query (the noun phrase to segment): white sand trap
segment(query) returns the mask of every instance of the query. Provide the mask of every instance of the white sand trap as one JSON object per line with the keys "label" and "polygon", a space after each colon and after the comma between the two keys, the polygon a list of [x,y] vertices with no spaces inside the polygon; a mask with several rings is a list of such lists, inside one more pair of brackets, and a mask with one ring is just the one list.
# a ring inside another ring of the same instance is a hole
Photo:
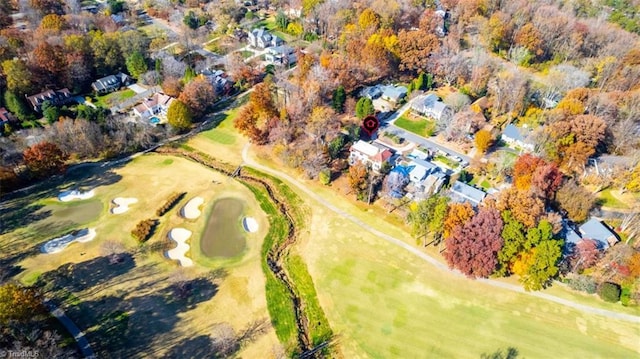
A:
{"label": "white sand trap", "polygon": [[138,198],[131,198],[117,197],[112,201],[114,205],[116,205],[117,206],[110,210],[112,214],[121,214],[127,212],[129,208],[129,205],[134,204],[138,202]]}
{"label": "white sand trap", "polygon": [[63,202],[68,202],[74,200],[81,200],[88,199],[94,196],[95,194],[94,190],[91,190],[86,192],[82,192],[75,190],[71,191],[64,191],[59,194],[58,199]]}
{"label": "white sand trap", "polygon": [[257,222],[254,218],[250,217],[245,217],[243,220],[243,226],[245,230],[246,231],[250,233],[254,233],[258,231],[259,226]]}
{"label": "white sand trap", "polygon": [[174,228],[169,232],[168,237],[177,243],[177,247],[173,249],[167,251],[167,256],[171,259],[178,260],[183,267],[192,266],[194,262],[189,258],[185,257],[186,252],[189,250],[190,246],[186,244],[186,240],[190,238],[192,232],[186,229],[182,228]]}
{"label": "white sand trap", "polygon": [[204,203],[204,199],[200,197],[194,197],[182,208],[181,213],[184,218],[190,219],[194,219],[198,218],[201,214],[199,207]]}
{"label": "white sand trap", "polygon": [[53,239],[47,242],[42,246],[41,251],[49,254],[61,252],[63,250],[70,244],[74,242],[82,242],[80,243],[88,242],[94,239],[96,235],[95,229],[91,228],[89,229],[84,229],[77,231],[74,233],[70,233],[64,236]]}

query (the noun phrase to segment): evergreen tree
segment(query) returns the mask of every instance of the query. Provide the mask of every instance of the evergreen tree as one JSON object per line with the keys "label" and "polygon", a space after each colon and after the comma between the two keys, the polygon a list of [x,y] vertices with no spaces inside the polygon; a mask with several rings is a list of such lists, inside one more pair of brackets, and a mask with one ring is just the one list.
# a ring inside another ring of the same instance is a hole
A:
{"label": "evergreen tree", "polygon": [[375,110],[373,106],[372,100],[367,97],[361,97],[356,104],[356,115],[359,119],[363,119],[367,116],[375,113]]}
{"label": "evergreen tree", "polygon": [[334,91],[333,95],[332,104],[333,109],[338,113],[340,113],[344,112],[344,106],[346,99],[346,93],[344,87],[341,85]]}

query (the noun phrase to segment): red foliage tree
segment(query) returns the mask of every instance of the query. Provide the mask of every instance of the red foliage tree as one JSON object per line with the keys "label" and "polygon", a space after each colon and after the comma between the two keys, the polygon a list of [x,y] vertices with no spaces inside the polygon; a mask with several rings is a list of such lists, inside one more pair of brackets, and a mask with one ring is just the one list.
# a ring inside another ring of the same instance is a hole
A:
{"label": "red foliage tree", "polygon": [[65,168],[65,162],[68,157],[57,145],[49,142],[42,142],[26,149],[23,153],[23,157],[26,165],[33,174],[39,177],[63,172]]}
{"label": "red foliage tree", "polygon": [[551,163],[536,168],[531,179],[531,185],[535,194],[544,199],[552,199],[556,191],[562,183],[563,175],[555,164]]}
{"label": "red foliage tree", "polygon": [[215,102],[216,98],[215,90],[209,81],[203,77],[198,77],[184,86],[183,90],[179,97],[179,99],[189,107],[195,119],[201,118],[206,112],[209,107]]}
{"label": "red foliage tree", "polygon": [[531,186],[532,180],[534,173],[538,167],[545,164],[545,162],[542,158],[529,154],[524,154],[518,158],[514,165],[513,174],[515,187],[521,190],[529,190]]}
{"label": "red foliage tree", "polygon": [[503,243],[501,235],[503,224],[500,214],[496,209],[490,208],[482,208],[476,215],[462,226],[456,226],[453,231],[450,237],[446,238],[446,250],[444,255],[450,267],[454,267],[458,269],[466,275],[473,278],[480,277],[486,277],[493,273],[497,264],[497,253],[501,250]]}
{"label": "red foliage tree", "polygon": [[583,239],[576,244],[575,254],[575,258],[574,271],[589,268],[596,264],[600,257],[600,253],[597,242],[592,239]]}

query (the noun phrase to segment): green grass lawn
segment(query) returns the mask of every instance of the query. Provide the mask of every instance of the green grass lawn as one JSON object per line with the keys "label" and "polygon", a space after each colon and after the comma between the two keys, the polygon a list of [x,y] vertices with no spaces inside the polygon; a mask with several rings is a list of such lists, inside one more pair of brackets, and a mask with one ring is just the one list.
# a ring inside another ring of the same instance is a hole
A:
{"label": "green grass lawn", "polygon": [[97,106],[100,106],[106,108],[116,105],[117,103],[133,97],[135,96],[135,92],[130,89],[125,89],[100,96],[96,96],[96,101],[93,103]]}
{"label": "green grass lawn", "polygon": [[411,119],[403,115],[393,123],[397,126],[406,130],[414,133],[424,137],[429,137],[432,135],[435,128],[435,122],[424,119]]}
{"label": "green grass lawn", "polygon": [[602,206],[606,207],[626,209],[630,207],[629,206],[614,196],[610,189],[606,189],[598,193],[598,201]]}
{"label": "green grass lawn", "polygon": [[[502,348],[515,347],[523,358],[561,357],[566,358],[617,358],[636,357],[640,351],[637,337],[640,326],[576,311],[567,307],[522,294],[490,287],[485,284],[439,270],[407,252],[371,235],[347,220],[342,219],[327,210],[314,208],[313,233],[306,253],[321,301],[333,329],[340,335],[345,357],[400,358],[435,357],[440,358],[477,358],[484,353],[492,353]],[[583,299],[586,303],[594,299]]]}
{"label": "green grass lawn", "polygon": [[438,155],[434,157],[434,161],[437,161],[442,163],[446,165],[451,168],[455,168],[459,166],[459,163],[447,157],[440,155]]}

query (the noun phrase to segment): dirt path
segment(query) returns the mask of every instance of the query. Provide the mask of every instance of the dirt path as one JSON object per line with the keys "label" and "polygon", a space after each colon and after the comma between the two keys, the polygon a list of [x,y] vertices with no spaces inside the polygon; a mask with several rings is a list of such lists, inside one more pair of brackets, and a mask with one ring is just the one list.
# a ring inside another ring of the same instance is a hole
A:
{"label": "dirt path", "polygon": [[[339,208],[315,193],[303,184],[282,171],[259,164],[248,156],[248,151],[251,144],[247,144],[243,149],[242,156],[244,163],[259,170],[278,177],[285,180],[327,208],[378,237],[406,250],[441,270],[459,276],[464,276],[461,272],[452,269],[415,247],[387,234],[373,228],[356,217]],[[582,312],[589,313],[633,323],[640,323],[640,316],[623,313],[592,307],[548,294],[539,292],[527,292],[520,286],[489,279],[479,279],[479,281],[494,287],[500,288],[536,297],[564,305]]]}

